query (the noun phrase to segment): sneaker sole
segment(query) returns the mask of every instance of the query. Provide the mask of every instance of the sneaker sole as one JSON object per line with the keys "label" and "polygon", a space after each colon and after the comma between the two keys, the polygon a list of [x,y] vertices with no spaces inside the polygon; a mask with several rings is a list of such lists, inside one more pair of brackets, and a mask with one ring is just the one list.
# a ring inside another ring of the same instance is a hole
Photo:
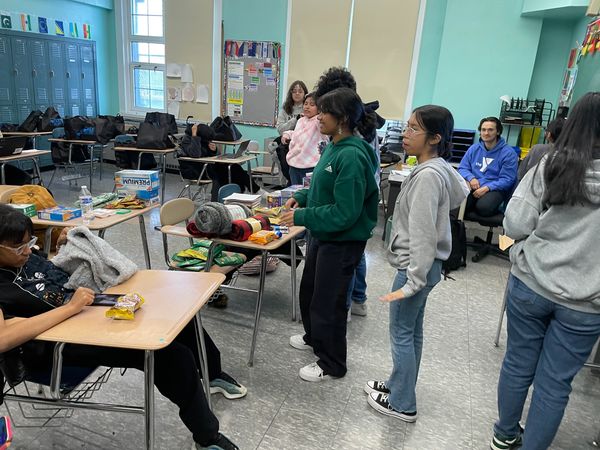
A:
{"label": "sneaker sole", "polygon": [[370,394],[367,399],[369,405],[378,412],[385,415],[401,420],[408,423],[414,423],[417,419],[417,415],[412,416],[408,416],[394,411],[391,411],[380,406],[376,401],[372,399]]}
{"label": "sneaker sole", "polygon": [[290,339],[289,344],[290,346],[296,349],[301,350],[312,350],[312,346],[311,346],[307,344],[297,344],[293,343]]}
{"label": "sneaker sole", "polygon": [[377,393],[388,394],[390,393],[388,389],[388,391],[382,391],[371,388],[368,384],[365,384],[363,388],[363,391],[368,395],[372,393]]}
{"label": "sneaker sole", "polygon": [[237,399],[242,398],[246,396],[247,392],[245,392],[233,394],[229,392],[223,388],[218,386],[211,386],[210,388],[210,392],[211,394],[215,394],[219,393],[221,394],[228,399]]}

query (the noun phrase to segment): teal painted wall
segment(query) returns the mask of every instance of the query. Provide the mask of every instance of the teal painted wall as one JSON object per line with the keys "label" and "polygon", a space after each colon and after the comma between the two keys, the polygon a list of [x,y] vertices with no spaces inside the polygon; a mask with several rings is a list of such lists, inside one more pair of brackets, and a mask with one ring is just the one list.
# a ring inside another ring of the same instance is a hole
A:
{"label": "teal painted wall", "polygon": [[448,0],[432,98],[432,102],[448,107],[454,115],[456,128],[474,128],[483,116],[498,115],[500,107],[500,96],[505,94],[524,97],[528,94],[530,81],[533,71],[542,25],[542,19],[521,17],[521,2],[482,2],[478,0]]}
{"label": "teal painted wall", "polygon": [[[88,23],[91,27],[92,40],[96,41],[98,88],[98,100],[99,114],[114,114],[119,111],[116,54],[115,18],[114,10],[88,5],[80,2],[67,0],[2,0],[1,9],[13,13],[13,29],[17,30],[21,29],[20,21],[16,20],[15,14],[24,13],[32,15],[61,20],[65,21],[65,34],[68,33],[68,21],[78,22],[79,36],[83,36],[82,23]],[[37,17],[31,29],[37,30]]]}
{"label": "teal painted wall", "polygon": [[560,94],[563,77],[567,66],[570,49],[575,46],[575,42],[571,40],[573,32],[574,23],[554,20],[545,19],[543,23],[536,59],[530,85],[528,98],[543,98],[552,103],[556,110]]}
{"label": "teal painted wall", "polygon": [[[224,24],[224,40],[232,39],[243,40],[258,40],[273,41],[282,43],[282,59],[279,64],[282,72],[285,63],[284,56],[286,42],[287,0],[223,0],[222,17]],[[244,138],[257,140],[261,149],[265,138],[279,135],[275,128],[243,125],[238,126]],[[280,71],[280,104],[282,95],[287,92],[287,87],[281,85],[282,79]]]}
{"label": "teal painted wall", "polygon": [[419,106],[431,103],[436,80],[440,49],[441,45],[446,12],[447,0],[428,0],[426,4],[425,21],[424,19],[419,56],[419,61],[416,74],[412,109]]}

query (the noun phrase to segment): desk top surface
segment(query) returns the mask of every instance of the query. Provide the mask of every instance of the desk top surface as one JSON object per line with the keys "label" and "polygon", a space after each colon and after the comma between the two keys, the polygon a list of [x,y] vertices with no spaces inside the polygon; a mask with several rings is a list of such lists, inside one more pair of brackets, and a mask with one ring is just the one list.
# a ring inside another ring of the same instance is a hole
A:
{"label": "desk top surface", "polygon": [[[99,230],[106,229],[118,224],[139,216],[159,206],[158,204],[155,204],[142,209],[132,209],[130,212],[122,214],[116,214],[103,218],[94,218],[87,227],[91,230]],[[43,220],[36,217],[32,217],[32,222],[37,225],[55,226],[56,227],[78,226],[83,225],[83,219],[81,217],[66,221]]]}
{"label": "desk top surface", "polygon": [[207,157],[191,158],[193,157],[179,157],[178,159],[180,160],[193,162],[208,163],[234,164],[239,164],[247,162],[256,159],[258,155],[251,154],[253,155],[247,155],[236,158],[221,158],[217,156]]}
{"label": "desk top surface", "polygon": [[212,142],[216,144],[223,145],[238,145],[247,140],[249,139],[244,139],[242,138],[234,141],[227,141],[213,140]]}
{"label": "desk top surface", "polygon": [[53,131],[41,132],[21,132],[17,131],[15,132],[3,132],[1,133],[5,136],[22,136],[31,137],[45,135],[51,135]]}
{"label": "desk top surface", "polygon": [[36,339],[46,341],[145,350],[158,350],[169,345],[193,317],[200,308],[207,303],[211,295],[221,284],[225,278],[224,274],[158,270],[140,270],[129,280],[117,286],[110,288],[104,292],[118,294],[136,292],[143,296],[146,301],[135,314],[135,320],[117,320],[106,318],[104,313],[109,307],[101,306],[87,306],[83,311],[39,335]]}
{"label": "desk top surface", "polygon": [[154,153],[158,154],[171,153],[176,152],[177,148],[161,149],[150,149],[144,148],[130,147],[126,147],[116,146],[115,145],[114,150],[121,151],[133,151],[147,153]]}
{"label": "desk top surface", "polygon": [[24,150],[19,154],[0,157],[0,162],[4,162],[17,160],[31,158],[51,153],[49,150],[38,150],[32,149],[30,150]]}

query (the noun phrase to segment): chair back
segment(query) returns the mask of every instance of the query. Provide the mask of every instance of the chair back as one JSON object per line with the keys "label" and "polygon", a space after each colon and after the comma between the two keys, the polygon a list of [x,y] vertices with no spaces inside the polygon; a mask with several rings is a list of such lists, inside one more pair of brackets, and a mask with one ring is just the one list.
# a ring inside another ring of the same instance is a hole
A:
{"label": "chair back", "polygon": [[241,190],[238,184],[227,184],[220,187],[220,188],[218,192],[218,202],[223,203],[224,199],[230,195],[236,193],[241,193]]}
{"label": "chair back", "polygon": [[161,226],[168,225],[175,225],[188,219],[195,213],[195,204],[190,198],[178,198],[167,201],[160,209],[160,220]]}
{"label": "chair back", "polygon": [[259,151],[259,145],[258,141],[254,140],[251,140],[248,145],[246,152],[255,152]]}

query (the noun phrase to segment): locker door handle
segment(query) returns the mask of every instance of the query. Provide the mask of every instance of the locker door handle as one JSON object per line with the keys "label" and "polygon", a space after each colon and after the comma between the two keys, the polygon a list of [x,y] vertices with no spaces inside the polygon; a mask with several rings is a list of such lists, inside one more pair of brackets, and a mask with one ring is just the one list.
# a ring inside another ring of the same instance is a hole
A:
{"label": "locker door handle", "polygon": [[85,73],[82,72],[81,74],[81,78],[84,79],[85,79]]}
{"label": "locker door handle", "polygon": [[54,77],[55,74],[53,70],[50,70],[49,75],[50,77]]}
{"label": "locker door handle", "polygon": [[16,76],[20,75],[19,74],[19,71],[16,67],[15,69],[14,67],[13,72],[15,75]]}
{"label": "locker door handle", "polygon": [[32,75],[33,77],[37,77],[37,73],[36,69],[33,69],[32,71]]}
{"label": "locker door handle", "polygon": [[67,71],[66,74],[66,78],[71,78],[71,75],[69,71]]}

